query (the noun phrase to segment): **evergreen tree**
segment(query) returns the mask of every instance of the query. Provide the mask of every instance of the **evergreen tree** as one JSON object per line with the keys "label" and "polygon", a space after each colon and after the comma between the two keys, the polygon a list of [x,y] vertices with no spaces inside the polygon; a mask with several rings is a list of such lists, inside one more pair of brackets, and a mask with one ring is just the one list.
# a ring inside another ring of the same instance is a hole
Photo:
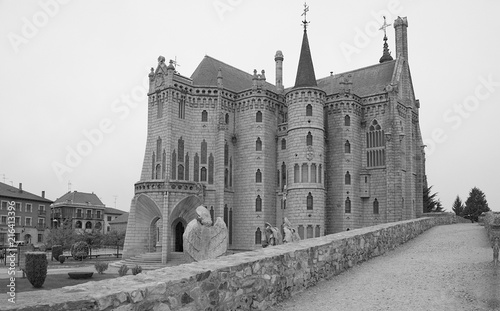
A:
{"label": "evergreen tree", "polygon": [[457,196],[454,202],[452,207],[452,211],[458,216],[461,216],[463,213],[464,209],[464,205],[462,201],[461,200],[458,195]]}
{"label": "evergreen tree", "polygon": [[444,211],[442,207],[442,204],[438,198],[437,200],[437,192],[432,194],[431,193],[432,186],[429,187],[424,187],[423,192],[423,211],[424,213],[435,212],[440,212]]}
{"label": "evergreen tree", "polygon": [[478,221],[478,216],[485,212],[490,211],[485,195],[479,188],[475,187],[471,189],[471,190],[467,199],[465,203],[465,207],[463,213],[464,216],[472,221]]}

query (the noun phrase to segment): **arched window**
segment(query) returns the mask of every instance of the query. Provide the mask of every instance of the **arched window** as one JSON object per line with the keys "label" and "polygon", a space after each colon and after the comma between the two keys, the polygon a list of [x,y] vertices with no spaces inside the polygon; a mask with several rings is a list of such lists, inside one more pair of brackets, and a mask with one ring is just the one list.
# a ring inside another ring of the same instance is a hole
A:
{"label": "arched window", "polygon": [[207,180],[207,169],[204,167],[202,167],[201,170],[201,179],[200,177],[201,182],[206,182]]}
{"label": "arched window", "polygon": [[226,167],[225,171],[224,180],[224,184],[226,188],[228,188],[229,176],[229,171]]}
{"label": "arched window", "polygon": [[255,202],[255,211],[257,212],[261,212],[262,210],[262,200],[260,196],[261,195],[258,195]]}
{"label": "arched window", "polygon": [[202,111],[202,116],[201,121],[204,122],[208,122],[208,112],[205,110]]}
{"label": "arched window", "polygon": [[232,187],[232,157],[230,157],[229,166],[229,186]]}
{"label": "arched window", "polygon": [[261,111],[257,111],[256,116],[256,122],[262,122],[262,113]]}
{"label": "arched window", "polygon": [[312,146],[313,144],[313,137],[311,133],[312,132],[308,132],[307,136],[306,137],[306,145],[308,146]]}
{"label": "arched window", "polygon": [[262,142],[259,136],[256,141],[256,151],[262,151]]}
{"label": "arched window", "polygon": [[345,201],[345,213],[351,213],[351,202],[348,196]]}
{"label": "arched window", "polygon": [[81,221],[77,221],[75,225],[75,228],[80,229],[78,228],[82,228],[82,222]]}
{"label": "arched window", "polygon": [[225,124],[229,124],[229,115],[227,112],[225,115]]}
{"label": "arched window", "polygon": [[345,153],[351,153],[351,146],[349,141],[347,140],[346,139],[345,146]]}
{"label": "arched window", "polygon": [[348,170],[345,175],[345,185],[350,185],[351,183],[351,176]]}
{"label": "arched window", "polygon": [[304,227],[303,225],[299,225],[298,228],[298,233],[301,239],[304,239]]}
{"label": "arched window", "polygon": [[209,184],[213,184],[214,182],[214,158],[212,152],[209,157],[208,170],[208,182]]}
{"label": "arched window", "polygon": [[262,235],[260,234],[262,234],[260,228],[257,228],[256,232],[255,233],[255,244],[261,244],[262,240],[260,239],[262,239]]}
{"label": "arched window", "polygon": [[156,171],[155,179],[161,179],[161,164],[157,164],[156,167],[155,171]]}
{"label": "arched window", "polygon": [[373,120],[366,135],[367,157],[367,167],[372,167],[385,166],[385,136],[384,132],[381,127],[378,123],[377,120]]}
{"label": "arched window", "polygon": [[311,173],[310,171],[311,175],[311,179],[310,182],[312,183],[316,183],[316,178],[317,180],[316,176],[317,174],[316,169],[317,171],[316,166],[316,165],[317,164],[313,163],[311,165],[311,171],[310,169]]}
{"label": "arched window", "polygon": [[322,181],[322,166],[323,165],[319,164],[318,171],[318,183],[320,183],[321,185]]}
{"label": "arched window", "polygon": [[257,183],[261,183],[262,181],[262,174],[260,170],[261,169],[257,169],[257,171],[255,175],[255,182]]}
{"label": "arched window", "polygon": [[171,162],[171,179],[175,180],[176,178],[176,173],[177,161],[176,152],[175,149],[172,153]]}
{"label": "arched window", "polygon": [[161,160],[162,141],[163,140],[159,137],[158,136],[157,143],[156,153],[157,157],[156,160],[159,161]]}
{"label": "arched window", "polygon": [[210,214],[212,222],[212,223],[216,223],[214,222],[215,220],[214,209],[212,205],[210,209]]}
{"label": "arched window", "polygon": [[303,183],[307,183],[308,181],[308,168],[309,170],[307,163],[303,163],[302,166],[302,177],[301,182]]}
{"label": "arched window", "polygon": [[316,228],[315,233],[315,237],[320,237],[320,225],[317,225]]}
{"label": "arched window", "polygon": [[287,178],[286,176],[287,172],[286,170],[286,166],[284,162],[282,162],[281,171],[281,188],[283,192],[285,185],[286,187],[287,182]]}
{"label": "arched window", "polygon": [[282,138],[281,143],[281,149],[284,150],[286,149],[286,139],[284,138]]}
{"label": "arched window", "polygon": [[300,169],[298,164],[295,164],[294,167],[294,183],[299,183],[300,181]]}
{"label": "arched window", "polygon": [[182,137],[180,137],[178,141],[178,161],[180,162],[184,162],[184,141]]}
{"label": "arched window", "polygon": [[181,164],[179,164],[178,167],[178,180],[184,180],[184,166]]}
{"label": "arched window", "polygon": [[189,153],[186,153],[185,160],[185,174],[184,178],[185,180],[189,180]]}
{"label": "arched window", "polygon": [[310,191],[307,196],[307,210],[313,210],[313,197]]}
{"label": "arched window", "polygon": [[199,158],[198,153],[195,153],[194,162],[193,180],[196,182],[199,182]]}
{"label": "arched window", "polygon": [[226,166],[228,165],[229,157],[229,148],[227,143],[226,141],[224,148],[224,165]]}
{"label": "arched window", "polygon": [[312,225],[308,225],[307,228],[307,238],[310,239],[308,238],[313,238],[314,233],[313,232],[313,227]]}
{"label": "arched window", "polygon": [[346,126],[350,126],[350,116],[348,115],[347,114],[344,118],[344,125]]}
{"label": "arched window", "polygon": [[373,214],[379,214],[379,203],[376,197],[375,200],[373,202]]}
{"label": "arched window", "polygon": [[88,221],[87,221],[85,225],[85,229],[92,229],[92,222]]}
{"label": "arched window", "polygon": [[207,164],[207,143],[204,138],[203,141],[201,143],[201,164]]}
{"label": "arched window", "polygon": [[309,103],[306,107],[306,116],[312,116],[312,105],[310,104]]}

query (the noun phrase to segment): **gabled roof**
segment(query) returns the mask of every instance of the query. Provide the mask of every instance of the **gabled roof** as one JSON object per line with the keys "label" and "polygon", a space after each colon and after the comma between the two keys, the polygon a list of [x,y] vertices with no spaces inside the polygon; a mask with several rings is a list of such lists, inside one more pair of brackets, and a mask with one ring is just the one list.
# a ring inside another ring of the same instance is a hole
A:
{"label": "gabled roof", "polygon": [[49,204],[53,202],[53,201],[47,199],[42,197],[20,189],[6,184],[1,182],[0,183],[0,197],[6,197],[16,199],[20,199],[37,201],[49,203]]}
{"label": "gabled roof", "polygon": [[93,193],[88,193],[73,191],[74,192],[69,192],[59,198],[54,202],[54,206],[59,205],[68,205],[70,204],[75,205],[85,205],[100,206],[104,207],[105,206],[99,198]]}
{"label": "gabled roof", "polygon": [[299,61],[296,78],[294,87],[313,87],[317,86],[313,63],[311,54],[306,30],[304,29],[303,39],[301,49]]}
{"label": "gabled roof", "polygon": [[129,214],[128,212],[123,212],[125,213],[121,215],[115,219],[109,222],[109,224],[113,224],[126,223],[128,222],[128,218]]}
{"label": "gabled roof", "polygon": [[[217,78],[219,69],[220,67],[223,79],[223,84],[224,88],[236,92],[240,92],[247,89],[251,89],[253,85],[252,81],[253,75],[236,68],[218,60],[206,55],[195,70],[191,76],[194,86],[217,86]],[[275,92],[275,86],[265,81],[266,88]]]}
{"label": "gabled roof", "polygon": [[363,97],[383,93],[385,92],[385,87],[391,83],[397,59],[396,60],[388,61],[378,64],[362,68],[347,72],[337,74],[320,79],[317,81],[318,87],[328,94],[335,94],[341,92],[343,89],[343,85],[341,84],[342,78],[351,75],[350,80],[353,82],[350,86],[352,93],[358,96]]}
{"label": "gabled roof", "polygon": [[110,214],[121,215],[126,212],[115,208],[108,207],[105,207],[104,214]]}

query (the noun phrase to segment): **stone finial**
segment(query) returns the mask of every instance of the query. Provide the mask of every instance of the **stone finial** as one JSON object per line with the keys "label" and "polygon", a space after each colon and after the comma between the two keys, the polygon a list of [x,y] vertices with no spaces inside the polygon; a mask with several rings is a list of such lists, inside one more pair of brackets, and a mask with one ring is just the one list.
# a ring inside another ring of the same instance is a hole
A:
{"label": "stone finial", "polygon": [[261,73],[261,78],[262,80],[266,80],[265,74],[265,70],[262,70]]}
{"label": "stone finial", "polygon": [[167,67],[168,70],[175,70],[174,61],[170,59],[169,61],[169,65]]}
{"label": "stone finial", "polygon": [[165,62],[165,57],[160,55],[158,58],[158,63],[162,64],[163,63]]}
{"label": "stone finial", "polygon": [[284,58],[283,54],[281,50],[277,50],[275,56],[274,60],[277,61],[283,61],[284,59]]}

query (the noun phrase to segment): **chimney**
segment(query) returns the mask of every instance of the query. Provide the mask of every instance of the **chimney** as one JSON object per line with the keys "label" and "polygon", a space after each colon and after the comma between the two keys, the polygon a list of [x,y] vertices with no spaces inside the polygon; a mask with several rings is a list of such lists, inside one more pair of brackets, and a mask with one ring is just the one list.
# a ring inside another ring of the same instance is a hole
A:
{"label": "chimney", "polygon": [[19,189],[21,193],[23,191],[22,187],[22,183],[19,183]]}
{"label": "chimney", "polygon": [[408,53],[407,34],[407,30],[408,24],[407,17],[402,18],[398,16],[399,17],[395,20],[394,25],[396,36],[396,57],[402,57],[406,60],[408,61]]}
{"label": "chimney", "polygon": [[41,195],[43,199],[44,197],[45,199],[45,191],[42,191]]}

